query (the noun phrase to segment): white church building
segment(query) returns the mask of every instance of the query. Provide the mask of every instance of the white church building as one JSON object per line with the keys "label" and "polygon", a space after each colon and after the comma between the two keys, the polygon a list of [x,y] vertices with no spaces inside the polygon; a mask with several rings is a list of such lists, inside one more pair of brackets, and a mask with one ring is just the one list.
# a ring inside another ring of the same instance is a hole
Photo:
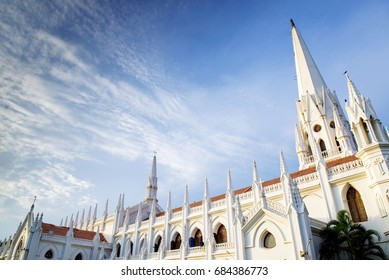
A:
{"label": "white church building", "polygon": [[336,219],[337,211],[345,209],[351,214],[353,222],[362,224],[367,228],[376,230],[381,236],[381,246],[389,256],[389,168],[389,144],[388,133],[380,121],[370,100],[362,95],[346,73],[349,95],[345,108],[345,114],[336,94],[328,88],[296,26],[291,20],[293,47],[298,87],[297,113],[298,121],[295,127],[296,153],[299,163],[299,171],[290,172],[280,152],[280,177],[263,182],[258,177],[255,161],[252,168],[252,185],[233,190],[230,171],[227,176],[225,193],[213,197],[209,196],[207,179],[204,183],[203,200],[189,204],[187,188],[181,207],[173,208],[170,193],[165,206],[158,205],[157,160],[154,156],[143,203],[127,207],[124,204],[124,194],[120,195],[115,211],[109,214],[107,204],[101,217],[96,217],[97,207],[55,225],[44,222],[42,214],[35,214],[33,205],[13,236],[0,241],[0,259],[13,260],[25,259],[60,260],[84,259],[89,260],[115,259],[124,260],[215,260],[226,259],[237,260],[254,259],[299,260],[320,258],[318,252],[321,241],[318,233],[329,220]]}

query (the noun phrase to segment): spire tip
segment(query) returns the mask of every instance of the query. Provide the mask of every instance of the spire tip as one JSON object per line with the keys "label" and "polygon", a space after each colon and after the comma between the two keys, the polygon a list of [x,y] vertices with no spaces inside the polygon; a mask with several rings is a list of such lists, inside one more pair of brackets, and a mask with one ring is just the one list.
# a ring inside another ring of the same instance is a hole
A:
{"label": "spire tip", "polygon": [[290,23],[292,27],[296,27],[295,26],[293,19],[290,19]]}

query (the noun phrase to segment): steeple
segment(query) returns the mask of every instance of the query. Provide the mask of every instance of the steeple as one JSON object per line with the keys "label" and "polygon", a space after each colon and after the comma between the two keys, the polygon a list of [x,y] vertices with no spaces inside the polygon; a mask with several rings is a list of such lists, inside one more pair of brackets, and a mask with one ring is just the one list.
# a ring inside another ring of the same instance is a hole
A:
{"label": "steeple", "polygon": [[148,180],[148,183],[146,189],[146,193],[145,202],[149,201],[149,202],[155,199],[158,201],[157,198],[157,192],[158,188],[157,183],[157,172],[156,155],[154,154],[151,170]]}
{"label": "steeple", "polygon": [[292,38],[296,71],[299,98],[296,103],[298,115],[298,124],[295,131],[296,141],[296,151],[298,155],[300,170],[313,166],[322,157],[326,160],[333,160],[341,157],[343,153],[351,154],[355,154],[353,139],[350,139],[351,143],[343,148],[342,153],[339,147],[339,140],[336,133],[335,117],[344,131],[342,135],[348,139],[351,133],[348,123],[345,118],[336,93],[329,90],[301,35],[291,19],[292,31]]}
{"label": "steeple", "polygon": [[322,87],[327,88],[327,87],[307,47],[302,37],[294,24],[293,20],[291,20],[292,30],[292,36],[294,55],[299,95],[300,100],[308,91],[309,94],[313,94],[316,92],[321,92]]}
{"label": "steeple", "polygon": [[349,94],[349,100],[346,104],[346,109],[352,128],[355,137],[358,145],[358,151],[369,145],[373,143],[388,143],[388,138],[385,130],[379,119],[369,98],[365,98],[359,91],[355,85],[350,79],[346,71],[346,76]]}

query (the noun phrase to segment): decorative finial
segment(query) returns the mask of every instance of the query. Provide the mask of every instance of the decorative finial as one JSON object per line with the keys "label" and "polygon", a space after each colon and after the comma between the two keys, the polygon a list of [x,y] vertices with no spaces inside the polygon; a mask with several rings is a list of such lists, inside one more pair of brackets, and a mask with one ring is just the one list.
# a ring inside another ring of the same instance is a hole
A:
{"label": "decorative finial", "polygon": [[293,19],[290,19],[290,23],[292,27],[296,27],[295,26]]}

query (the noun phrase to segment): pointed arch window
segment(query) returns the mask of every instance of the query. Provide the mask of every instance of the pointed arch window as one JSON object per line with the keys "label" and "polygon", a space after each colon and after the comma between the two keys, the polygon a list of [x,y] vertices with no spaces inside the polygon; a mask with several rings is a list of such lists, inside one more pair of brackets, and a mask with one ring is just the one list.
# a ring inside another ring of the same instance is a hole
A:
{"label": "pointed arch window", "polygon": [[340,142],[339,142],[337,137],[335,137],[335,141],[337,146],[337,148],[339,152],[343,152],[342,151],[341,147]]}
{"label": "pointed arch window", "polygon": [[308,156],[311,156],[313,154],[312,151],[311,147],[312,146],[308,145]]}
{"label": "pointed arch window", "polygon": [[154,245],[154,252],[158,252],[159,249],[161,244],[161,240],[162,240],[161,236],[158,236],[156,240],[156,243]]}
{"label": "pointed arch window", "polygon": [[364,122],[361,118],[360,120],[360,125],[361,125],[363,130],[363,134],[367,144],[373,143],[372,142],[372,138],[370,132],[366,123],[367,122]]}
{"label": "pointed arch window", "polygon": [[83,258],[81,253],[78,253],[75,258],[75,260],[82,260]]}
{"label": "pointed arch window", "polygon": [[121,251],[121,244],[119,243],[117,243],[116,248],[116,257],[120,257]]}
{"label": "pointed arch window", "polygon": [[263,247],[270,249],[270,248],[274,248],[276,245],[276,241],[274,235],[269,232],[268,232],[264,235],[263,242]]}
{"label": "pointed arch window", "polygon": [[171,241],[171,250],[180,249],[181,244],[182,240],[181,241],[181,236],[178,232],[175,239]]}
{"label": "pointed arch window", "polygon": [[365,208],[360,193],[353,187],[351,185],[347,192],[347,200],[350,212],[353,222],[357,223],[358,222],[363,222],[368,220]]}
{"label": "pointed arch window", "polygon": [[326,147],[325,143],[321,138],[319,141],[319,144],[321,152],[325,152],[327,150]]}
{"label": "pointed arch window", "polygon": [[203,240],[203,238],[202,233],[200,229],[198,229],[195,234],[194,239],[194,243],[195,247],[199,246],[203,246],[204,245]]}
{"label": "pointed arch window", "polygon": [[227,243],[227,232],[225,227],[222,223],[222,225],[220,225],[217,231],[217,235],[216,233],[215,239],[217,244],[223,243]]}
{"label": "pointed arch window", "polygon": [[50,260],[51,259],[53,258],[53,252],[50,248],[45,254],[44,256],[45,258]]}

